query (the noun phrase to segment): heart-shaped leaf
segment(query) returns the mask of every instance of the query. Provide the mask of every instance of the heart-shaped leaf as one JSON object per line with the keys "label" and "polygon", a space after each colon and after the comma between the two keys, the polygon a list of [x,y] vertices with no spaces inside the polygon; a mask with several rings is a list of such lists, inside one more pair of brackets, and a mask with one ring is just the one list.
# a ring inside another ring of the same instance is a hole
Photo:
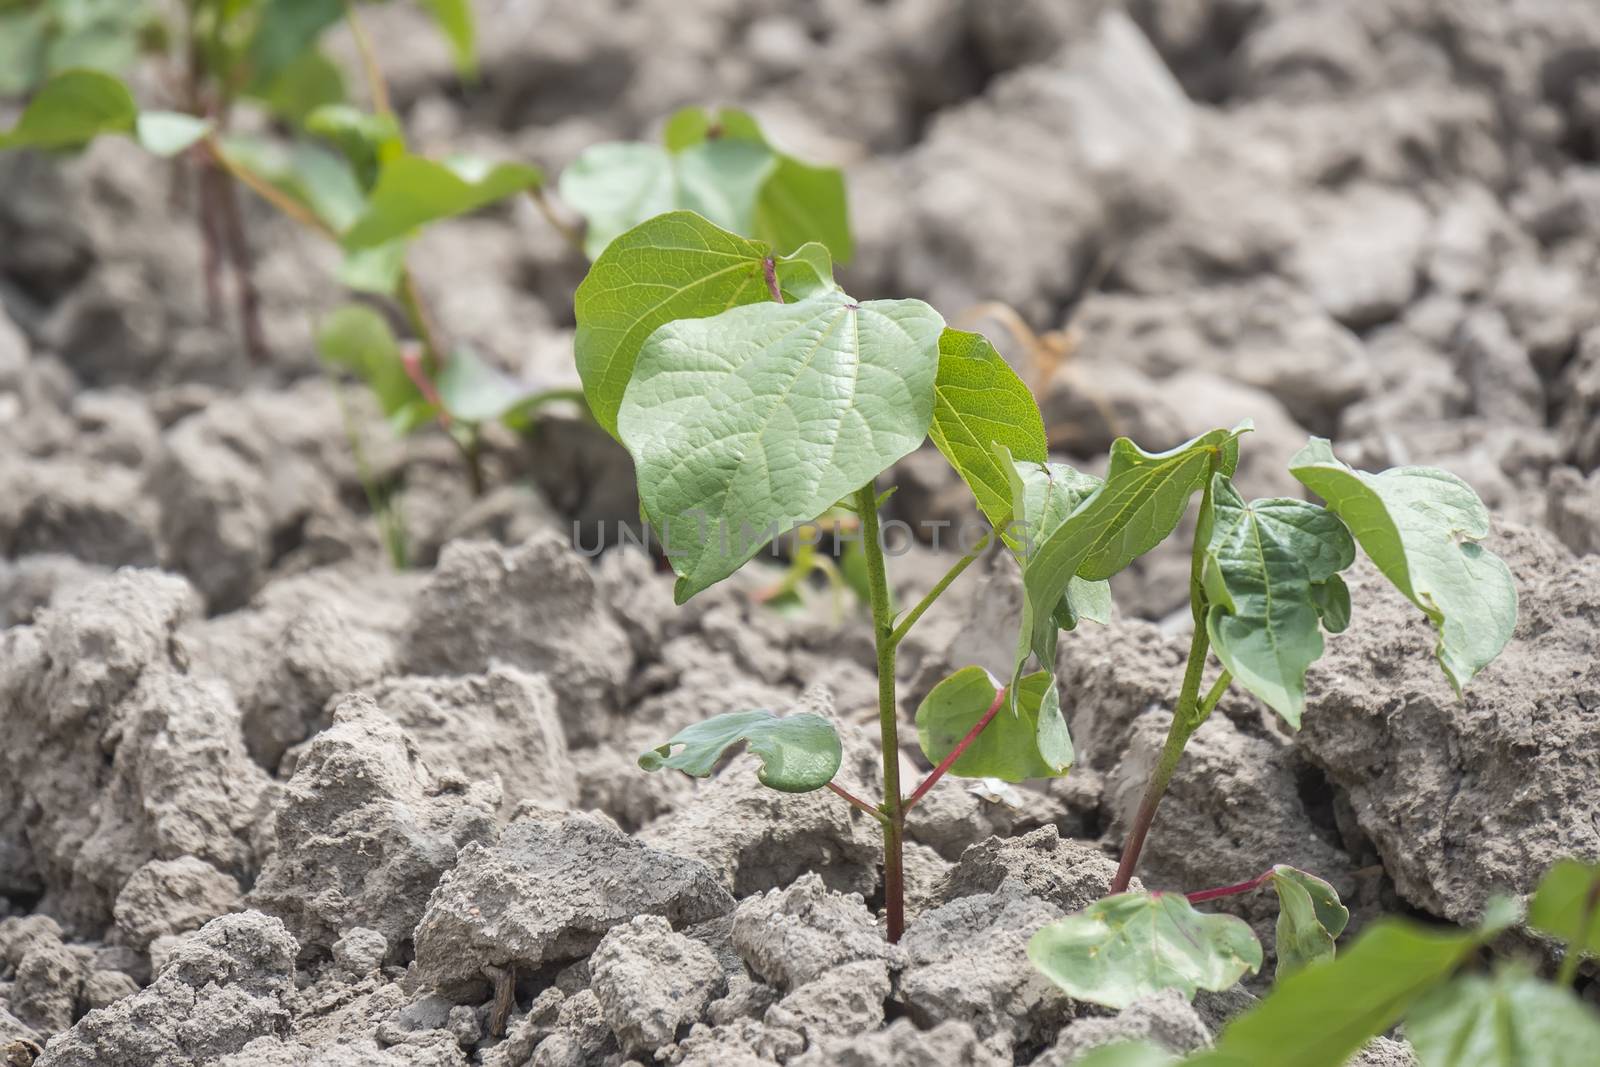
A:
{"label": "heart-shaped leaf", "polygon": [[634,458],[643,509],[652,520],[679,579],[675,592],[678,603],[731,574],[778,534],[821,513],[923,443],[930,422],[942,319],[929,305],[916,300],[856,302],[835,291],[794,304],[762,303],[735,308],[711,318],[677,320],[655,330],[641,349],[617,417],[620,438]]}
{"label": "heart-shaped leaf", "polygon": [[1244,973],[1258,970],[1264,953],[1246,922],[1231,915],[1199,913],[1182,894],[1131,892],[1104,898],[1087,908],[1040,929],[1029,941],[1028,954],[1035,966],[1073,998],[1121,1010],[1141,998],[1172,988],[1191,1000],[1197,989],[1222,990],[1232,986]]}
{"label": "heart-shaped leaf", "polygon": [[1106,580],[1166,538],[1181,520],[1191,496],[1217,471],[1230,475],[1237,463],[1238,436],[1250,428],[1248,421],[1230,430],[1216,429],[1163,453],[1147,453],[1125,437],[1113,442],[1105,484],[1081,502],[1059,526],[1034,542],[1024,565],[1024,609],[1018,652],[1019,667],[1031,650],[1046,667],[1053,666],[1057,636],[1056,609],[1074,576],[1091,581]]}
{"label": "heart-shaped leaf", "polygon": [[1568,858],[1555,864],[1540,881],[1530,905],[1528,919],[1532,927],[1566,942],[1569,952],[1600,956],[1600,864],[1588,864]]}
{"label": "heart-shaped leaf", "polygon": [[1270,881],[1279,898],[1280,911],[1276,926],[1275,948],[1277,959],[1275,978],[1280,980],[1311,963],[1334,959],[1335,941],[1347,924],[1349,915],[1331,884],[1308,873],[1286,865],[1278,865],[1273,869]]}
{"label": "heart-shaped leaf", "polygon": [[1477,930],[1447,930],[1394,920],[1376,922],[1334,961],[1295,972],[1277,984],[1256,1008],[1236,1018],[1221,1034],[1213,1052],[1195,1057],[1192,1067],[1341,1067],[1369,1040],[1393,1027],[1420,996],[1448,977],[1469,954],[1515,921],[1516,909],[1494,901]]}
{"label": "heart-shaped leaf", "polygon": [[103,133],[133,133],[138,116],[138,108],[128,88],[118,78],[98,71],[82,69],[65,71],[49,79],[33,97],[12,129],[0,135],[0,148],[28,148],[59,150],[81,147]]}
{"label": "heart-shaped leaf", "polygon": [[1544,982],[1515,966],[1503,968],[1492,977],[1462,975],[1429,994],[1406,1016],[1405,1033],[1423,1067],[1590,1067],[1600,1053],[1600,1016],[1566,987]]}
{"label": "heart-shaped leaf", "polygon": [[413,155],[401,155],[384,163],[363,213],[342,236],[342,245],[350,251],[373,247],[406,236],[428,223],[473,212],[505,197],[541,186],[544,177],[537,168],[520,164],[490,164],[485,161],[460,157],[436,161]]}
{"label": "heart-shaped leaf", "polygon": [[930,438],[971,490],[980,510],[995,528],[1004,527],[1013,515],[1011,472],[993,446],[999,442],[1014,459],[1043,463],[1048,457],[1042,417],[1028,388],[986,339],[978,334],[947,329],[942,333]]}
{"label": "heart-shaped leaf", "polygon": [[1323,508],[1300,500],[1275,498],[1244,502],[1227,476],[1219,473],[1212,478],[1212,532],[1205,556],[1204,577],[1210,607],[1205,624],[1218,657],[1241,685],[1279,713],[1294,729],[1299,727],[1305,701],[1305,672],[1322,654],[1324,647],[1313,583],[1326,582],[1354,561],[1354,544],[1339,517]]}
{"label": "heart-shaped leaf", "polygon": [[780,791],[796,793],[818,790],[831,782],[842,761],[842,748],[834,727],[823,717],[809,712],[781,718],[764,709],[722,714],[682,729],[665,744],[640,755],[639,765],[648,772],[670,767],[697,777],[708,777],[729,748],[742,742],[763,764],[758,777],[763,784]]}
{"label": "heart-shaped leaf", "polygon": [[[1059,776],[1068,770],[1075,756],[1061,710],[1054,678],[1041,670],[1021,680],[1014,712],[1010,701],[950,767],[948,774],[968,778],[996,778],[1010,782]],[[987,713],[1000,693],[1000,685],[983,667],[967,666],[939,682],[922,701],[916,713],[919,743],[925,756],[937,766]]]}
{"label": "heart-shaped leaf", "polygon": [[[690,212],[676,212],[652,218],[612,241],[591,267],[577,291],[574,302],[576,319],[575,360],[595,420],[615,437],[617,413],[641,347],[654,330],[672,321],[713,316],[740,305],[771,301],[764,275],[769,246],[733,234]],[[782,294],[790,300],[832,289],[831,265],[821,247],[813,244],[773,263]]]}
{"label": "heart-shaped leaf", "polygon": [[1517,612],[1517,590],[1507,565],[1476,542],[1489,533],[1489,513],[1470,485],[1439,468],[1402,467],[1375,474],[1353,470],[1335,457],[1327,440],[1315,437],[1291,460],[1290,471],[1339,514],[1378,569],[1431,620],[1439,634],[1435,654],[1457,692],[1501,651],[1514,632]]}

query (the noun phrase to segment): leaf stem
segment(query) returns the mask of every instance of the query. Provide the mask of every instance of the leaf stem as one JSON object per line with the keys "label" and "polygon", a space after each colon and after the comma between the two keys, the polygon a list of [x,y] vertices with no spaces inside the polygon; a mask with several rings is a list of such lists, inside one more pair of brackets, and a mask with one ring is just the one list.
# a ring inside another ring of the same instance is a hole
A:
{"label": "leaf stem", "polygon": [[290,219],[331,240],[337,239],[334,231],[308,208],[247,169],[237,165],[227,156],[214,136],[208,136],[201,143],[207,155],[236,180],[251,190]]}
{"label": "leaf stem", "polygon": [[830,781],[826,787],[847,802],[880,822],[885,822],[888,817],[880,809],[857,797],[834,782]]}
{"label": "leaf stem", "polygon": [[899,771],[898,718],[893,633],[893,611],[890,599],[877,510],[877,498],[873,482],[868,482],[856,493],[856,504],[862,527],[861,534],[868,579],[869,599],[872,611],[878,680],[880,737],[885,797],[883,808],[884,864],[884,886],[888,941],[898,943],[904,928],[903,833],[906,806],[900,790]]}
{"label": "leaf stem", "polygon": [[1116,894],[1127,890],[1158,807],[1176,769],[1188,740],[1220,698],[1230,677],[1224,672],[1202,703],[1199,694],[1210,640],[1204,622],[1206,602],[1202,580],[1205,551],[1211,532],[1209,518],[1212,506],[1211,474],[1217,469],[1219,457],[1213,452],[1205,482],[1191,557],[1190,593],[1194,624],[1184,677],[1167,738],[1136,813],[1110,892]]}
{"label": "leaf stem", "polygon": [[977,545],[952,567],[910,611],[890,635],[891,642],[897,646],[938,597],[977,559],[993,540],[994,533],[991,529]]}
{"label": "leaf stem", "polygon": [[387,85],[370,39],[366,33],[364,26],[356,11],[354,0],[344,0],[346,20],[357,48],[375,112],[381,115],[393,115],[393,110]]}
{"label": "leaf stem", "polygon": [[932,787],[948,772],[950,768],[993,720],[1005,701],[1007,688],[1001,687],[990,706],[979,720],[953,749],[940,762],[906,800],[904,810],[908,813]]}
{"label": "leaf stem", "polygon": [[1232,682],[1233,677],[1229,671],[1224,670],[1216,680],[1211,688],[1200,702],[1197,709],[1198,725],[1206,719],[1214,709]]}
{"label": "leaf stem", "polygon": [[1271,880],[1275,870],[1270,869],[1257,877],[1247,881],[1227,886],[1188,893],[1185,897],[1192,905],[1215,899],[1252,892],[1260,888]]}
{"label": "leaf stem", "polygon": [[785,302],[776,274],[775,261],[772,256],[768,255],[762,259],[763,274],[768,288],[769,293],[774,301],[781,304]]}

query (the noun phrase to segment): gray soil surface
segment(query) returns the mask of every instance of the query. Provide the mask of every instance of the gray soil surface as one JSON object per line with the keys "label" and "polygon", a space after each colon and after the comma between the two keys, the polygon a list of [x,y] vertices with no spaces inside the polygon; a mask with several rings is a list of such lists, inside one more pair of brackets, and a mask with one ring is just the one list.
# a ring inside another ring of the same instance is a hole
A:
{"label": "gray soil surface", "polygon": [[[637,770],[637,753],[724,709],[806,707],[840,724],[847,783],[877,794],[870,632],[823,597],[793,617],[756,603],[774,573],[755,568],[675,609],[668,576],[632,547],[592,558],[571,547],[639,516],[627,455],[574,414],[487,441],[488,493],[475,501],[438,430],[396,440],[357,390],[319,372],[308,328],[335,300],[329,251],[249,204],[272,363],[251,365],[234,331],[207,320],[194,226],[159,165],[115,139],[74,160],[0,154],[0,1063],[29,1067],[615,1067],[661,1063],[698,1067],[1070,1064],[1105,1042],[1142,1035],[1181,1052],[1204,1046],[1271,976],[1271,899],[1222,900],[1264,934],[1264,975],[1231,994],[1151,998],[1115,1016],[1062,995],[1022,955],[1033,929],[1102,895],[1169,717],[1187,643],[1187,547],[1163,547],[1114,580],[1118,617],[1062,638],[1063,700],[1081,761],[1068,777],[1000,800],[950,779],[912,815],[907,861],[912,920],[900,946],[883,942],[877,826],[827,792],[789,796],[761,788],[742,756],[706,782]],[[412,4],[374,8],[370,23],[419,146],[527,158],[556,172],[594,141],[644,135],[680,104],[747,105],[800,154],[846,167],[859,253],[841,277],[856,296],[921,296],[958,324],[983,330],[1037,382],[1055,452],[1088,468],[1119,433],[1153,449],[1252,416],[1240,478],[1247,493],[1301,495],[1283,461],[1314,432],[1357,467],[1438,464],[1470,480],[1496,516],[1489,544],[1517,575],[1521,619],[1510,646],[1458,701],[1433,662],[1428,623],[1364,563],[1351,572],[1355,620],[1314,670],[1300,733],[1237,692],[1194,738],[1143,855],[1145,885],[1185,891],[1236,882],[1287,862],[1329,879],[1352,907],[1352,933],[1384,913],[1469,923],[1494,892],[1526,894],[1557,857],[1600,857],[1600,10],[1591,0],[834,0],[804,5],[768,0],[478,0],[485,77],[466,89]],[[414,260],[446,331],[531,379],[573,385],[571,292],[585,267],[524,203],[431,231]],[[1005,671],[1021,592],[1009,561],[982,560],[902,647],[904,765],[924,768],[909,715],[935,681],[970,662]],[[888,509],[905,521],[975,519],[965,488],[931,455],[899,465]],[[351,444],[397,504],[414,566],[390,567]],[[922,546],[890,563],[913,595],[950,562]],[[1403,1042],[1377,1041],[1360,1063],[1410,1064]],[[1004,302],[1045,338],[1030,348],[991,302]]]}

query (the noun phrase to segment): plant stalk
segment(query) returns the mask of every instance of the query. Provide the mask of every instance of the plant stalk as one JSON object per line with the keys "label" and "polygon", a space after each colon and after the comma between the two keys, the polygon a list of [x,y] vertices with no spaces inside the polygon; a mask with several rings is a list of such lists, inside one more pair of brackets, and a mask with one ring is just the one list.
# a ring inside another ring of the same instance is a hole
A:
{"label": "plant stalk", "polygon": [[977,545],[952,567],[911,610],[893,631],[890,640],[897,646],[915,624],[939,596],[980,556],[993,540],[994,532],[991,530],[979,541]]}
{"label": "plant stalk", "polygon": [[1206,520],[1212,505],[1211,475],[1217,469],[1218,457],[1213,453],[1205,483],[1192,551],[1190,587],[1193,629],[1185,673],[1167,738],[1139,806],[1114,879],[1108,892],[1115,894],[1127,891],[1158,807],[1179,763],[1188,740],[1220,699],[1230,677],[1225,671],[1201,702],[1200,691],[1209,644],[1205,622],[1206,602],[1202,579],[1206,545],[1210,536],[1210,524]]}
{"label": "plant stalk", "polygon": [[1272,879],[1274,871],[1270,869],[1257,877],[1241,883],[1186,894],[1186,898],[1192,905],[1215,899],[1252,892],[1259,889]]}
{"label": "plant stalk", "polygon": [[856,501],[868,578],[869,596],[873,621],[879,689],[879,722],[885,798],[883,806],[884,882],[888,941],[899,942],[904,926],[903,833],[906,807],[900,790],[899,769],[898,718],[895,671],[896,662],[893,617],[879,527],[875,486],[870,481],[856,493]]}

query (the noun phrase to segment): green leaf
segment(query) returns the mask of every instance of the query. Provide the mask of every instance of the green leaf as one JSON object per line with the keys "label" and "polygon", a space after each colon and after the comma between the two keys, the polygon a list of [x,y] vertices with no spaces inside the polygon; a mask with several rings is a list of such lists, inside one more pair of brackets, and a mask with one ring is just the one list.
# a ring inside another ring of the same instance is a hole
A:
{"label": "green leaf", "polygon": [[[1074,757],[1054,678],[1043,670],[1021,680],[1014,713],[1010,706],[1001,710],[949,769],[948,774],[969,778],[997,778],[1010,782],[1060,776],[1068,770]],[[982,718],[1000,693],[1000,684],[983,668],[969,665],[939,682],[922,701],[916,712],[919,744],[929,761],[937,766]]]}
{"label": "green leaf", "polygon": [[648,772],[671,767],[696,777],[708,777],[729,748],[743,741],[763,765],[757,776],[764,785],[784,792],[799,793],[823,788],[835,777],[842,760],[842,747],[833,726],[818,714],[804,713],[781,718],[763,709],[722,714],[683,729],[665,744],[640,755],[639,765]]}
{"label": "green leaf", "polygon": [[794,304],[761,303],[737,307],[711,318],[681,319],[654,330],[641,350],[618,414],[619,436],[634,458],[643,508],[655,523],[679,579],[675,592],[679,603],[732,573],[781,531],[813,518],[921,445],[931,420],[941,318],[929,305],[912,299],[855,303],[837,291]]}
{"label": "green leaf", "polygon": [[352,165],[363,189],[370,188],[376,180],[382,163],[404,154],[404,140],[397,121],[392,115],[371,114],[346,104],[333,104],[317,108],[305,119],[307,131],[331,141]]}
{"label": "green leaf", "polygon": [[337,280],[345,286],[356,291],[388,296],[396,295],[404,267],[408,244],[406,240],[400,239],[372,247],[346,253],[336,273]]}
{"label": "green leaf", "polygon": [[[615,437],[617,414],[641,347],[654,330],[672,321],[713,316],[739,305],[770,301],[763,264],[771,251],[766,245],[737,236],[688,211],[654,217],[613,241],[593,264],[576,292],[574,303],[576,319],[575,358],[591,410],[597,422]],[[820,248],[809,246],[774,264],[781,291],[789,298],[832,290],[831,268]]]}
{"label": "green leaf", "polygon": [[1311,595],[1323,628],[1330,633],[1342,633],[1349,625],[1352,607],[1348,588],[1339,575],[1333,575],[1323,582],[1312,582]]}
{"label": "green leaf", "polygon": [[1590,1067],[1600,1055],[1600,1015],[1565,987],[1544,982],[1515,967],[1504,968],[1492,978],[1465,974],[1429,994],[1408,1015],[1404,1031],[1423,1067]]}
{"label": "green leaf", "polygon": [[325,106],[341,104],[346,95],[343,74],[335,64],[319,51],[311,49],[298,56],[288,65],[267,80],[258,80],[251,86],[249,94],[263,103],[274,116],[294,125],[303,124],[312,113]]}
{"label": "green leaf", "polygon": [[1043,420],[1028,388],[986,339],[978,334],[947,329],[941,334],[933,420],[929,433],[936,446],[969,487],[981,511],[994,527],[1003,528],[1013,515],[1012,470],[992,446],[999,442],[1014,459],[1044,463],[1048,455]]}
{"label": "green leaf", "polygon": [[1275,948],[1277,959],[1275,978],[1279,981],[1309,964],[1334,959],[1335,941],[1347,924],[1350,915],[1329,883],[1308,873],[1286,865],[1273,867],[1271,882],[1279,898],[1280,910],[1277,922]]}
{"label": "green leaf", "polygon": [[1121,1010],[1143,997],[1172,988],[1191,1000],[1197,989],[1222,990],[1232,986],[1244,973],[1258,970],[1263,953],[1248,924],[1235,916],[1197,912],[1182,894],[1132,892],[1107,897],[1085,909],[1040,929],[1029,941],[1028,956],[1044,974],[1074,998]]}
{"label": "green leaf", "polygon": [[212,129],[211,121],[183,113],[166,111],[143,111],[136,117],[135,136],[145,149],[158,156],[171,157],[184,151],[208,135]]}
{"label": "green leaf", "polygon": [[0,7],[0,95],[5,97],[21,95],[30,90],[45,73],[46,20],[42,12],[27,10],[13,12]]}
{"label": "green leaf", "polygon": [[537,168],[519,164],[490,164],[484,161],[458,157],[439,162],[412,155],[402,155],[384,163],[363,215],[342,236],[343,247],[351,251],[376,246],[408,235],[428,223],[473,212],[503,198],[542,185],[543,177]]}
{"label": "green leaf", "polygon": [[1106,580],[1166,538],[1178,525],[1194,492],[1202,487],[1216,469],[1230,475],[1237,462],[1238,436],[1250,428],[1248,421],[1230,430],[1216,429],[1163,453],[1146,453],[1125,437],[1113,442],[1106,481],[1053,530],[1034,542],[1024,566],[1024,612],[1018,650],[1019,666],[1031,650],[1045,666],[1053,665],[1057,630],[1056,610],[1074,575],[1092,581]]}
{"label": "green leaf", "polygon": [[[1101,479],[1082,473],[1065,464],[1015,461],[1009,449],[996,441],[992,449],[1009,477],[1014,523],[1001,534],[1024,564],[1034,544],[1053,533],[1076,508],[1103,484]],[[1054,612],[1055,625],[1062,630],[1073,630],[1082,617],[1103,624],[1109,623],[1112,611],[1112,599],[1108,580],[1090,581],[1074,575]]]}
{"label": "green leaf", "polygon": [[1397,920],[1376,922],[1333,961],[1293,973],[1278,983],[1256,1008],[1232,1021],[1221,1034],[1212,1053],[1197,1056],[1185,1067],[1340,1067],[1372,1038],[1392,1028],[1418,998],[1449,976],[1468,955],[1515,920],[1515,913],[1495,903],[1477,930],[1444,930]]}
{"label": "green leaf", "polygon": [[1353,470],[1335,458],[1327,440],[1314,437],[1290,462],[1291,473],[1327,501],[1329,508],[1337,512],[1380,571],[1432,621],[1439,635],[1435,654],[1457,693],[1508,643],[1516,624],[1517,595],[1512,576],[1503,561],[1476,543],[1489,532],[1489,514],[1475,492],[1462,479],[1433,467],[1402,467],[1375,474]]}
{"label": "green leaf", "polygon": [[1531,927],[1566,942],[1569,951],[1600,956],[1600,864],[1587,864],[1571,858],[1556,863],[1541,880],[1530,904],[1528,920]]}
{"label": "green leaf", "polygon": [[654,216],[677,210],[692,211],[718,226],[742,234],[754,233],[758,196],[776,164],[775,157],[764,146],[752,142],[721,140],[702,143],[673,154],[651,144],[615,143],[592,146],[560,176],[559,190],[563,200],[586,219],[585,252],[596,259],[617,236]]}
{"label": "green leaf", "polygon": [[270,0],[261,5],[260,21],[249,45],[250,65],[257,86],[269,84],[282,72],[311,50],[322,32],[344,17],[346,0]]}
{"label": "green leaf", "polygon": [[348,164],[333,153],[314,145],[303,143],[288,145],[267,138],[242,135],[229,135],[219,139],[219,149],[233,165],[251,172],[307,207],[336,233],[347,227],[363,210],[364,196]]}
{"label": "green leaf", "polygon": [[386,416],[393,416],[423,398],[404,370],[398,343],[387,321],[373,308],[359,304],[348,304],[327,315],[318,328],[315,340],[319,354],[331,365],[348,369],[364,380],[373,392]]}
{"label": "green leaf", "polygon": [[79,147],[106,133],[133,133],[139,111],[128,88],[116,77],[97,71],[81,69],[67,71],[53,77],[43,85],[28,104],[14,127],[0,136],[0,148],[28,148],[59,150]]}
{"label": "green leaf", "polygon": [[525,403],[539,391],[484,361],[469,349],[462,348],[454,351],[437,378],[436,384],[445,409],[452,417],[468,423],[482,423],[496,420]]}
{"label": "green leaf", "polygon": [[1241,685],[1279,713],[1294,729],[1299,727],[1305,703],[1305,672],[1323,654],[1324,646],[1313,582],[1325,582],[1354,561],[1354,545],[1340,518],[1323,508],[1300,500],[1275,498],[1244,502],[1227,476],[1219,473],[1212,478],[1212,532],[1204,559],[1204,582],[1211,606],[1205,624],[1218,657]]}
{"label": "green leaf", "polygon": [[453,56],[458,72],[465,77],[474,76],[477,66],[474,20],[469,0],[423,0],[451,44]]}

